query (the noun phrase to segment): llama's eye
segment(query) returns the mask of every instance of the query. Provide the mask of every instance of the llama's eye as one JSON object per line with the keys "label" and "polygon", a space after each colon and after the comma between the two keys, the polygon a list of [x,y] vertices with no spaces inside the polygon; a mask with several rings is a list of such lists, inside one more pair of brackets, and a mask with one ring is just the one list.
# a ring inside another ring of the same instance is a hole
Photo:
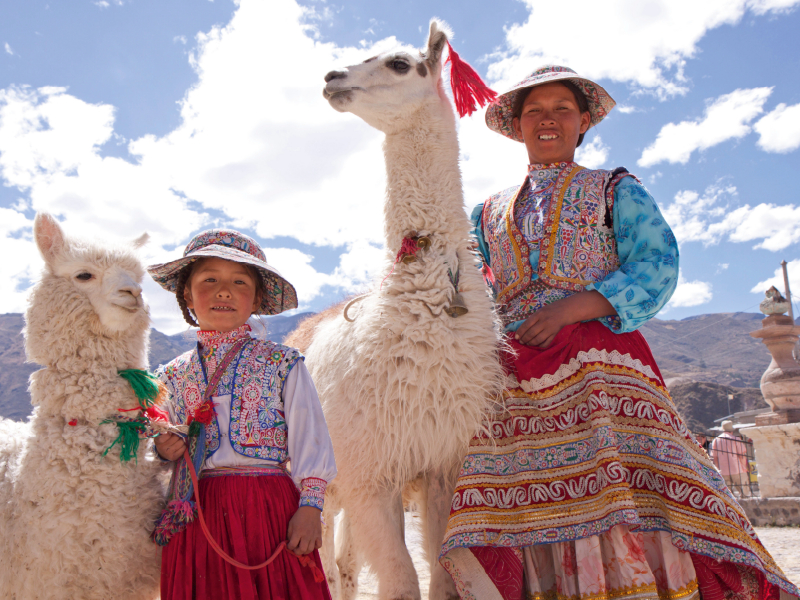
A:
{"label": "llama's eye", "polygon": [[92,274],[88,272],[82,272],[75,276],[75,278],[81,281],[87,281],[93,278]]}
{"label": "llama's eye", "polygon": [[397,72],[403,74],[407,72],[410,68],[410,65],[406,62],[402,60],[392,60],[388,66]]}

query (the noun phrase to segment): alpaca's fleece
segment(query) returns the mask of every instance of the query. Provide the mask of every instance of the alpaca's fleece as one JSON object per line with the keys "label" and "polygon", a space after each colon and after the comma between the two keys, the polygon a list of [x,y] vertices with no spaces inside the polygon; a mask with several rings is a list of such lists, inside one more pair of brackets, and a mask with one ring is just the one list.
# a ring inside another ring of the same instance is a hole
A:
{"label": "alpaca's fleece", "polygon": [[[344,509],[343,542],[338,557],[342,598],[355,596],[360,563],[366,559],[378,576],[380,598],[419,598],[418,581],[403,541],[402,490],[412,482],[421,488],[425,548],[432,571],[430,598],[456,598],[454,587],[437,560],[449,509],[454,479],[470,440],[501,391],[503,378],[498,360],[499,328],[470,240],[471,225],[465,212],[458,161],[459,153],[454,114],[441,85],[441,57],[448,33],[434,20],[426,49],[422,53],[402,51],[384,54],[344,70],[327,74],[325,95],[336,110],[353,113],[386,134],[387,199],[385,204],[386,262],[380,278],[386,281],[349,309],[354,322],[347,322],[341,315],[317,325],[306,362],[320,394],[337,461],[338,475],[330,488],[333,502]],[[415,263],[393,265],[404,236],[429,236],[432,246],[419,252]],[[459,273],[458,287],[469,312],[454,319],[445,312],[455,293],[449,272]],[[326,571],[332,571],[330,539],[323,544]],[[335,594],[338,582],[334,573],[328,573]]]}
{"label": "alpaca's fleece", "polygon": [[37,215],[34,232],[47,267],[32,291],[26,316],[26,350],[28,359],[44,366],[31,376],[30,392],[35,411],[26,425],[0,419],[0,589],[0,597],[15,599],[157,599],[160,553],[148,537],[162,504],[161,467],[147,454],[147,444],[141,443],[136,461],[120,463],[118,445],[102,456],[117,436],[117,426],[100,422],[124,409],[138,406],[134,393],[116,371],[129,368],[145,369],[150,317],[141,296],[142,267],[132,247],[111,247],[65,239],[57,223],[48,215]]}

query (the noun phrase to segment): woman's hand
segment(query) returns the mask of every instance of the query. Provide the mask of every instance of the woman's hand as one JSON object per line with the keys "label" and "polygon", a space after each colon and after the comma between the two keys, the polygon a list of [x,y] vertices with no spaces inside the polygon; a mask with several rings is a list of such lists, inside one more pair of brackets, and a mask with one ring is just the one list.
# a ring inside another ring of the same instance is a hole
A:
{"label": "woman's hand", "polygon": [[287,534],[287,549],[298,555],[306,555],[321,547],[322,543],[321,514],[319,510],[313,507],[307,506],[303,506],[298,509],[289,522]]}
{"label": "woman's hand", "polygon": [[174,461],[182,456],[186,447],[185,441],[179,436],[172,433],[167,433],[158,436],[154,440],[157,452],[163,458],[167,460]]}
{"label": "woman's hand", "polygon": [[525,320],[515,333],[515,339],[522,344],[542,348],[548,348],[552,343],[555,337],[564,326],[605,316],[615,315],[616,311],[611,303],[601,294],[594,290],[577,293],[571,296],[554,302],[543,307]]}
{"label": "woman's hand", "polygon": [[525,320],[515,333],[515,339],[524,345],[546,348],[550,346],[556,335],[562,328],[570,323],[564,310],[559,308],[559,300],[543,307]]}

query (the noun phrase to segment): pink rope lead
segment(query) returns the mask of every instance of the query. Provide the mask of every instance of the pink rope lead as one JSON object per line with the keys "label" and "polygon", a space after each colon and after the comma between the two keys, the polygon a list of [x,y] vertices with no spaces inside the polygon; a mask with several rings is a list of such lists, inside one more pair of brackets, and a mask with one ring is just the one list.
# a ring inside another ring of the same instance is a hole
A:
{"label": "pink rope lead", "polygon": [[[286,540],[282,541],[270,557],[262,563],[253,566],[249,566],[234,559],[227,554],[216,542],[211,535],[205,522],[203,513],[199,501],[199,488],[196,471],[187,447],[184,451],[184,458],[188,464],[194,490],[195,502],[201,528],[209,544],[221,558],[230,564],[239,568],[247,570],[257,570],[265,567],[273,562],[286,547]],[[295,555],[302,565],[311,568],[315,582],[319,583],[323,582],[325,578],[323,574],[309,555],[303,556],[299,555]]]}

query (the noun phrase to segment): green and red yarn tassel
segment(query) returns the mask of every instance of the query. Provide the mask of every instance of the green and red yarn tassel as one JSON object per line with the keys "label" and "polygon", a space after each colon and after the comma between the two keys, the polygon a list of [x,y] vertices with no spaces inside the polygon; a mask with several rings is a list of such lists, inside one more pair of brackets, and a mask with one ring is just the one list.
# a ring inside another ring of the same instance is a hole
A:
{"label": "green and red yarn tassel", "polygon": [[112,448],[119,443],[120,445],[120,462],[126,462],[136,458],[138,464],[137,454],[139,445],[139,435],[145,432],[147,426],[146,421],[143,417],[139,417],[129,420],[104,420],[100,424],[112,423],[116,424],[118,431],[118,436],[106,450],[101,454],[105,457]]}
{"label": "green and red yarn tassel", "polygon": [[140,405],[143,410],[153,406],[161,391],[158,379],[152,374],[145,370],[139,369],[126,369],[117,371],[121,377],[127,380],[135,394]]}

